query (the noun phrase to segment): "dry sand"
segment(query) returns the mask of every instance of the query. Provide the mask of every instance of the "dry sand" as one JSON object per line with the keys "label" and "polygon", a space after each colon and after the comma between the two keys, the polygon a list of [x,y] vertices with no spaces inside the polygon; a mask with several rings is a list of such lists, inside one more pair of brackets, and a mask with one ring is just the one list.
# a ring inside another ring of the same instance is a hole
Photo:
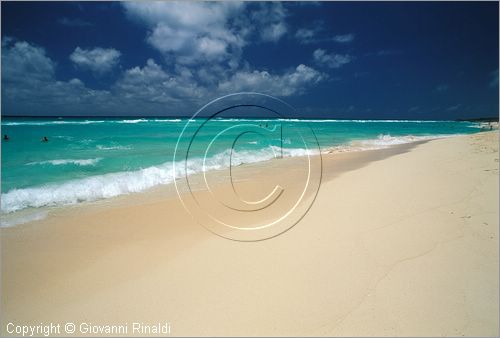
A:
{"label": "dry sand", "polygon": [[[46,219],[0,230],[2,262],[1,277],[2,333],[6,334],[6,324],[12,322],[17,325],[47,323],[91,323],[95,325],[130,325],[133,321],[148,324],[169,321],[172,335],[292,335],[297,336],[336,335],[370,335],[495,336],[499,334],[498,269],[499,171],[498,132],[488,132],[375,151],[323,156],[323,184],[310,210],[294,228],[273,239],[256,242],[235,242],[214,235],[196,223],[184,209],[171,187],[103,202],[68,208],[53,212]],[[294,169],[300,160],[284,160],[263,165],[245,166],[236,172],[238,190],[249,199],[261,197],[273,181],[286,187],[283,204],[264,218],[289,207],[286,193],[293,193],[304,177],[304,171]],[[229,184],[220,182],[213,190],[219,195],[229,193]],[[198,197],[210,200],[207,191],[197,191]]]}

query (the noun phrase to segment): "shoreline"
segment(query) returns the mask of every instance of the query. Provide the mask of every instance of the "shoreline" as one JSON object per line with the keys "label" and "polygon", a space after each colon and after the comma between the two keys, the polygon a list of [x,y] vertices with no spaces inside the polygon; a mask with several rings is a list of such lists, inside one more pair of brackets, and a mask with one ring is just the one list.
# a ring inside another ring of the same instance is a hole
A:
{"label": "shoreline", "polygon": [[[2,334],[7,323],[74,322],[105,324],[170,322],[173,335],[321,335],[498,335],[498,131],[402,145],[386,149],[330,155],[323,160],[324,179],[315,202],[302,220],[291,230],[271,240],[249,243],[234,242],[215,236],[192,220],[174,194],[170,197],[163,191],[125,196],[112,207],[109,201],[59,211],[43,220],[0,229],[2,261]],[[299,159],[284,159],[276,166],[266,165],[266,177],[255,181],[247,179],[262,168],[257,164],[235,168],[239,186],[250,200],[263,195],[261,188],[276,180],[293,188],[302,171],[292,169]],[[227,183],[216,187],[224,196]]]}
{"label": "shoreline", "polygon": [[[78,121],[10,121],[6,131],[13,137],[11,142],[3,144],[5,161],[3,182],[2,209],[3,226],[13,225],[44,217],[44,208],[49,209],[115,197],[144,191],[156,186],[171,183],[174,177],[171,149],[175,146],[168,140],[155,143],[160,131],[166,135],[182,127],[177,123],[170,124],[156,123],[157,119],[113,119],[109,125],[100,120]],[[335,123],[307,124],[318,133],[318,140],[322,152],[350,152],[384,148],[417,141],[479,132],[481,124],[469,122],[390,120],[320,120],[288,119],[293,127],[305,125],[294,121],[326,121]],[[252,163],[276,157],[276,147],[253,141],[246,145],[244,141],[236,152],[236,163]],[[227,146],[216,148],[207,161],[209,171],[227,167]],[[41,124],[40,131],[55,140],[48,148],[32,141],[28,131],[33,128],[22,125]],[[102,139],[100,135],[112,127],[119,128],[122,133],[138,133],[137,142],[126,142],[119,138]],[[303,145],[294,143],[287,137],[284,141],[284,157],[302,156],[306,153]],[[201,154],[195,154],[188,164],[191,173],[201,172]],[[58,124],[73,123],[76,134],[72,136],[66,135],[67,127]],[[141,130],[151,129],[153,137],[142,142]],[[98,123],[89,132],[85,132],[87,123]],[[152,141],[152,148],[144,148]],[[14,217],[21,210],[21,218]],[[220,127],[225,124],[221,122],[216,126]]]}
{"label": "shoreline", "polygon": [[[125,193],[122,193],[116,196],[81,202],[49,206],[44,206],[36,208],[32,207],[26,208],[11,212],[2,213],[1,217],[4,224],[0,228],[7,228],[47,219],[51,214],[58,213],[67,209],[94,207],[93,206],[105,203],[110,203],[111,208],[122,200],[131,199],[135,202],[139,199],[149,199],[145,195],[157,196],[162,189],[166,193],[162,196],[177,196],[175,189],[174,181],[162,184],[159,184],[141,191]],[[321,155],[323,159],[328,159],[333,156],[333,159],[338,159],[342,160],[347,158],[354,162],[359,156],[359,161],[364,162],[369,162],[375,159],[396,154],[402,149],[409,149],[419,144],[438,139],[445,138],[465,136],[464,134],[458,134],[456,135],[439,135],[422,137],[415,137],[411,136],[414,140],[402,143],[389,145],[379,145],[372,148],[364,148],[360,146],[348,145],[335,146],[328,148],[322,149]],[[243,164],[235,167],[238,170],[246,170],[243,168],[248,168],[259,167],[263,169],[267,166],[272,166],[275,161],[284,159],[272,159]],[[284,158],[285,161],[299,161],[306,156],[304,155],[298,156],[289,156]],[[210,175],[216,176],[228,168],[209,169]],[[203,172],[188,175],[196,178],[202,176]],[[349,169],[349,166],[345,166],[344,170]],[[331,170],[326,172],[331,175]],[[119,172],[106,174],[118,174]],[[359,140],[362,141],[371,141],[370,140]],[[57,183],[64,184],[67,182]],[[32,187],[36,189],[40,187]]]}
{"label": "shoreline", "polygon": [[[30,208],[2,215],[4,221],[10,217],[18,217],[18,213],[28,212],[28,217],[33,215],[34,219],[10,225],[2,226],[0,228],[12,228],[39,222],[47,222],[60,217],[72,217],[72,212],[77,214],[96,211],[108,208],[118,208],[131,205],[143,204],[167,200],[178,199],[178,195],[174,182],[153,186],[145,190],[92,201],[86,201],[77,203],[38,208]],[[429,139],[394,145],[384,148],[336,152],[329,150],[322,153],[323,175],[321,180],[328,181],[346,172],[360,168],[374,161],[379,161],[391,156],[407,152],[419,145],[436,139]],[[266,168],[275,166],[280,162],[292,167],[306,158],[306,156],[295,156],[282,159],[274,159],[251,163],[246,163],[233,168],[238,172],[243,171],[247,176],[258,175],[264,175],[268,181],[275,179],[277,175],[266,172]],[[201,172],[189,175],[190,179],[195,182],[199,189],[205,189],[202,180],[204,173]],[[217,176],[222,175],[226,172],[228,168],[209,170],[206,174],[217,181]],[[457,135],[449,137],[459,137],[465,135]],[[219,186],[226,182],[217,182]],[[40,218],[36,218],[39,214],[43,214]],[[315,158],[320,155],[311,155]]]}

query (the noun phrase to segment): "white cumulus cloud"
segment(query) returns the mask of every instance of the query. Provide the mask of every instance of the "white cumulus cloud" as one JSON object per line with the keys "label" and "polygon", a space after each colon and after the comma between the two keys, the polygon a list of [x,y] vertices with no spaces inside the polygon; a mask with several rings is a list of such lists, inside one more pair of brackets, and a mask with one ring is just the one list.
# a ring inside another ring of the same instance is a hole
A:
{"label": "white cumulus cloud", "polygon": [[135,67],[127,70],[114,86],[115,93],[120,97],[137,101],[157,103],[169,103],[195,100],[207,95],[206,89],[198,85],[189,72],[174,75],[167,72],[152,59],[148,59],[144,67]]}
{"label": "white cumulus cloud", "polygon": [[313,53],[313,58],[317,64],[326,66],[330,68],[339,68],[346,64],[350,63],[352,59],[350,55],[346,54],[338,54],[332,53],[328,54],[324,49],[316,49]]}
{"label": "white cumulus cloud", "polygon": [[31,114],[40,112],[40,110],[54,114],[70,112],[74,114],[84,114],[90,111],[97,112],[96,108],[107,111],[110,101],[110,92],[103,90],[94,90],[85,86],[81,80],[75,78],[68,81],[58,81],[55,77],[56,63],[48,57],[44,48],[29,43],[25,41],[16,41],[12,39],[2,40],[2,111],[8,113],[14,112]]}
{"label": "white cumulus cloud", "polygon": [[172,68],[167,69],[151,58],[142,66],[131,67],[123,72],[115,83],[107,90],[96,90],[88,87],[79,79],[75,78],[68,81],[59,81],[55,75],[56,63],[48,56],[44,48],[22,41],[16,41],[12,39],[5,39],[2,43],[2,102],[4,111],[30,114],[39,113],[41,109],[52,114],[108,114],[167,113],[183,114],[190,113],[203,104],[222,95],[239,91],[255,91],[277,96],[301,95],[309,88],[326,78],[325,74],[311,67],[301,64],[294,68],[284,71],[255,70],[249,64],[240,69],[232,69],[216,64],[207,64],[193,68],[179,64]]}
{"label": "white cumulus cloud", "polygon": [[84,69],[88,69],[98,74],[102,74],[111,71],[114,67],[118,65],[121,54],[118,50],[111,48],[101,48],[99,47],[91,49],[83,49],[77,46],[70,56],[70,60],[78,66]]}
{"label": "white cumulus cloud", "polygon": [[280,3],[252,3],[231,1],[215,2],[170,1],[164,2],[154,1],[142,2],[124,2],[123,5],[128,16],[135,21],[145,24],[149,30],[145,40],[153,47],[165,55],[167,60],[173,60],[178,64],[190,65],[204,63],[220,63],[233,68],[239,63],[243,48],[250,43],[258,41],[275,42],[282,38],[288,31],[288,27],[285,21],[287,14],[285,7]]}
{"label": "white cumulus cloud", "polygon": [[53,77],[55,69],[55,64],[46,54],[45,50],[41,47],[36,46],[23,41],[16,41],[10,38],[2,40],[2,79],[18,82],[19,81],[46,80]]}
{"label": "white cumulus cloud", "polygon": [[272,3],[260,3],[260,9],[251,12],[252,24],[258,27],[260,37],[263,41],[276,42],[282,38],[287,33],[288,29],[285,20],[287,13],[281,2],[274,2]]}
{"label": "white cumulus cloud", "polygon": [[325,75],[314,69],[305,65],[301,64],[297,68],[280,75],[276,74],[272,74],[266,71],[238,71],[228,79],[219,84],[219,91],[225,93],[243,91],[257,91],[279,96],[289,96],[295,94],[302,94],[306,88],[324,79]]}
{"label": "white cumulus cloud", "polygon": [[216,61],[220,62],[238,56],[241,48],[244,44],[243,36],[236,27],[230,27],[229,21],[243,9],[243,4],[235,2],[196,2],[186,1],[184,2],[125,2],[123,5],[129,17],[145,23],[150,29],[146,39],[149,44],[166,55],[174,57],[178,63],[187,64],[204,61],[212,62]]}

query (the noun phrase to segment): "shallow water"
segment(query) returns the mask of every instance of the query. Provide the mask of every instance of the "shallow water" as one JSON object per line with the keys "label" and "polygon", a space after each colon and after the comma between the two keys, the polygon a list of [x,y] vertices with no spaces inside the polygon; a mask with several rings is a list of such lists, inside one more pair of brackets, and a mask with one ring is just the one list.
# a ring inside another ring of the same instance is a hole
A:
{"label": "shallow water", "polygon": [[[68,118],[64,119],[44,118],[2,118],[2,134],[8,134],[11,140],[2,142],[2,213],[31,208],[69,204],[100,199],[141,191],[162,184],[171,183],[176,176],[173,170],[185,170],[188,174],[242,164],[262,161],[281,156],[300,156],[319,151],[352,151],[381,148],[425,139],[478,132],[480,125],[467,122],[441,121],[314,120],[284,119],[236,119],[226,118],[207,120],[203,119],[143,118]],[[177,167],[173,165],[177,145]],[[49,142],[40,142],[43,135],[49,138]]]}

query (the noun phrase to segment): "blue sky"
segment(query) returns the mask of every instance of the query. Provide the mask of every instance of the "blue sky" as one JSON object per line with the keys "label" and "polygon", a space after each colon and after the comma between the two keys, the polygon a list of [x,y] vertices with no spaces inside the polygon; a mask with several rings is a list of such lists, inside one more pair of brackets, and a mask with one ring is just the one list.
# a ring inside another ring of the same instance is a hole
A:
{"label": "blue sky", "polygon": [[498,116],[498,2],[424,2],[420,3],[376,2],[317,2],[313,3],[205,2],[2,2],[2,115],[169,115],[190,115],[204,104],[222,95],[240,91],[256,91],[278,96],[296,107],[300,115],[310,117],[404,119],[446,119]]}

